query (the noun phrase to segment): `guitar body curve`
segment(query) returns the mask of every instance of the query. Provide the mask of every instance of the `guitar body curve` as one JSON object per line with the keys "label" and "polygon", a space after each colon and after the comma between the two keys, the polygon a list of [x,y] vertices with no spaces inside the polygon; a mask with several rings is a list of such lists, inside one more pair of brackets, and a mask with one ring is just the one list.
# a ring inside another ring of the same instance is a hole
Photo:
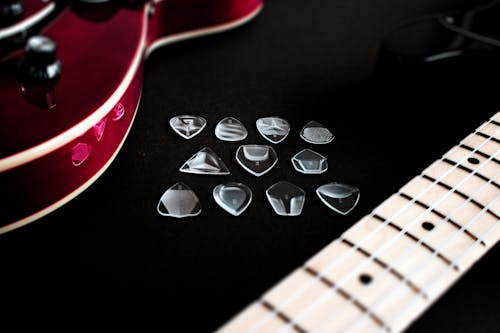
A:
{"label": "guitar body curve", "polygon": [[142,65],[145,54],[164,44],[233,28],[249,20],[258,13],[262,5],[262,0],[216,0],[212,1],[194,0],[155,1],[153,11],[149,3],[130,6],[121,6],[110,2],[104,11],[95,5],[83,9],[67,8],[41,32],[58,43],[57,56],[62,65],[62,74],[54,89],[55,99],[51,108],[41,108],[28,102],[21,92],[21,85],[16,78],[15,65],[23,55],[21,51],[16,53],[0,64],[3,73],[0,79],[0,143],[0,213],[0,234],[32,222],[56,209],[78,195],[95,181],[111,163],[119,151],[132,125],[140,99],[142,86]]}

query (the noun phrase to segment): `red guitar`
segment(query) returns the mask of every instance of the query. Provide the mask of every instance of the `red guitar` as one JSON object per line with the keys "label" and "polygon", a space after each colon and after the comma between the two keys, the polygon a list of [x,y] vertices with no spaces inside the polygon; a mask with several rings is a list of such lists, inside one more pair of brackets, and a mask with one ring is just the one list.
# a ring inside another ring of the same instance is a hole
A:
{"label": "red guitar", "polygon": [[[142,66],[145,57],[157,47],[173,42],[223,31],[236,27],[252,19],[261,9],[263,0],[183,0],[143,2],[139,1],[99,1],[77,1],[61,11],[57,17],[41,31],[41,35],[29,39],[24,49],[12,53],[0,63],[0,192],[0,234],[31,222],[51,212],[75,197],[96,180],[111,163],[122,145],[133,122],[141,96]],[[0,40],[15,28],[27,29],[26,24],[35,22],[26,9],[23,20],[0,30]],[[38,15],[47,15],[53,4],[42,2],[45,9],[37,8]],[[25,7],[30,8],[40,1],[25,1]]]}

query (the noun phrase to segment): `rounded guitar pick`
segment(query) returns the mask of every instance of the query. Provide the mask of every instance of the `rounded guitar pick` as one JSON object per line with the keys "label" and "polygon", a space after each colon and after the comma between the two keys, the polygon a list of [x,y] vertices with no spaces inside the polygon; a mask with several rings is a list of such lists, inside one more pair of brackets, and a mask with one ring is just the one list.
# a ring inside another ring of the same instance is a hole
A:
{"label": "rounded guitar pick", "polygon": [[305,192],[299,187],[291,183],[285,181],[281,181],[271,186],[266,192],[266,195],[271,205],[276,213],[281,216],[297,216],[301,214],[302,210],[305,200]]}
{"label": "rounded guitar pick", "polygon": [[169,123],[172,129],[180,136],[186,139],[190,139],[199,134],[206,126],[207,122],[204,118],[190,115],[182,115],[171,118]]}
{"label": "rounded guitar pick", "polygon": [[249,187],[243,184],[234,182],[224,184],[220,184],[215,187],[213,191],[213,196],[217,204],[229,213],[235,216],[239,216],[240,214],[244,212],[249,205],[252,199],[252,192]]}
{"label": "rounded guitar pick", "polygon": [[305,125],[302,130],[300,134],[301,138],[310,143],[315,144],[325,144],[329,143],[334,140],[334,136],[330,130],[323,125],[315,121],[311,121]]}
{"label": "rounded guitar pick", "polygon": [[240,121],[235,118],[231,117],[226,117],[220,121],[217,125],[215,129],[215,134],[218,139],[225,141],[240,141],[246,138],[248,133],[244,125]]}
{"label": "rounded guitar pick", "polygon": [[314,151],[309,149],[305,149],[292,157],[292,163],[295,169],[296,170],[304,174],[320,174],[324,172],[328,169],[328,165],[327,160],[325,157]]}
{"label": "rounded guitar pick", "polygon": [[168,189],[161,197],[157,207],[158,213],[163,216],[169,216],[177,218],[181,218],[199,215],[201,212],[201,206],[197,195],[185,184],[181,182],[178,182]]}
{"label": "rounded guitar pick", "polygon": [[214,175],[226,175],[230,174],[228,169],[222,160],[214,151],[207,147],[206,147],[201,150],[195,154],[188,160],[184,163],[180,169],[181,172],[197,174]]}
{"label": "rounded guitar pick", "polygon": [[290,131],[290,126],[287,120],[277,117],[264,117],[266,118],[261,118],[256,121],[256,126],[260,134],[267,140],[275,144],[276,144],[284,140],[288,135]]}
{"label": "rounded guitar pick", "polygon": [[353,186],[340,183],[335,182],[326,184],[319,187],[316,191],[317,195],[326,206],[335,211],[343,215],[347,214],[354,209],[358,202],[360,197],[360,193],[359,189]]}
{"label": "rounded guitar pick", "polygon": [[276,152],[272,147],[265,145],[243,145],[239,147],[236,153],[236,159],[241,166],[246,170],[252,174],[256,176],[260,176],[266,173],[272,169],[277,162],[278,158]]}

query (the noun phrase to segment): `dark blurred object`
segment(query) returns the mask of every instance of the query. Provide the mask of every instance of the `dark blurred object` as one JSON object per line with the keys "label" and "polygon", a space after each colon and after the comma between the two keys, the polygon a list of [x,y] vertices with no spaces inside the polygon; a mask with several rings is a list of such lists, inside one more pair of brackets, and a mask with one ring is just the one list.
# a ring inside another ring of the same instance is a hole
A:
{"label": "dark blurred object", "polygon": [[445,59],[467,55],[471,53],[483,53],[491,51],[498,51],[500,47],[500,0],[495,0],[470,10],[430,15],[412,19],[403,23],[387,35],[381,46],[381,56],[393,62],[404,64],[441,61]]}
{"label": "dark blurred object", "polygon": [[445,102],[448,108],[467,109],[481,107],[496,108],[500,103],[500,95],[497,88],[492,83],[500,76],[500,0],[489,1],[473,9],[430,15],[411,19],[403,23],[389,33],[384,39],[379,50],[375,76],[388,89],[401,99],[418,92]]}

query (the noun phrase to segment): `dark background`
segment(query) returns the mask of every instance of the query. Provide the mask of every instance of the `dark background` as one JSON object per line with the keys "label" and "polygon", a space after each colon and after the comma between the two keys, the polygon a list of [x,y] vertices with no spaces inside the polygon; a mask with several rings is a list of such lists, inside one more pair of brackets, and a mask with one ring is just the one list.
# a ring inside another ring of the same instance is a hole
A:
{"label": "dark background", "polygon": [[[155,308],[161,315],[149,319],[160,322],[162,331],[205,332],[214,330],[347,229],[497,111],[499,100],[488,80],[499,78],[486,63],[469,62],[416,71],[387,72],[374,79],[379,41],[402,19],[477,3],[473,1],[443,0],[345,0],[285,1],[269,0],[261,15],[247,26],[224,34],[164,47],[152,54],[146,62],[143,95],[135,123],[123,148],[110,168],[84,193],[52,214],[32,224],[2,236],[0,240],[1,284],[11,291],[65,292],[72,298],[91,297],[93,306],[118,307],[129,310]],[[500,255],[497,248],[492,250],[416,323],[411,326],[408,332],[489,332],[497,330],[500,289],[495,271]],[[243,143],[267,143],[257,132],[254,124],[258,117],[277,115],[290,121],[292,130],[288,138],[275,147],[280,161],[271,172],[260,178],[253,177],[235,164],[234,155],[239,143],[220,142],[213,134],[216,123],[225,116],[235,116],[246,125],[250,135]],[[181,220],[160,217],[156,212],[156,205],[162,193],[178,180],[190,185],[200,198],[204,210],[199,217]],[[304,188],[307,194],[304,210],[299,218],[276,217],[265,197],[264,191],[278,180],[288,180]],[[313,193],[316,187],[329,181],[341,181],[361,188],[361,202],[348,216],[342,217],[325,208]],[[214,203],[211,192],[216,184],[227,181],[241,181],[253,189],[254,197],[249,209],[238,218],[231,217]],[[209,146],[221,156],[231,171],[231,176],[215,177],[182,174],[177,170],[183,162],[204,146]],[[319,176],[301,176],[292,169],[290,157],[303,148],[313,148],[329,158],[329,172]],[[175,136],[168,126],[168,119],[179,114],[201,115],[208,120],[207,128],[194,139],[186,141]],[[325,146],[313,146],[299,139],[300,127],[313,118],[326,125],[336,134],[335,142]],[[141,302],[132,301],[132,295],[143,298]]]}

